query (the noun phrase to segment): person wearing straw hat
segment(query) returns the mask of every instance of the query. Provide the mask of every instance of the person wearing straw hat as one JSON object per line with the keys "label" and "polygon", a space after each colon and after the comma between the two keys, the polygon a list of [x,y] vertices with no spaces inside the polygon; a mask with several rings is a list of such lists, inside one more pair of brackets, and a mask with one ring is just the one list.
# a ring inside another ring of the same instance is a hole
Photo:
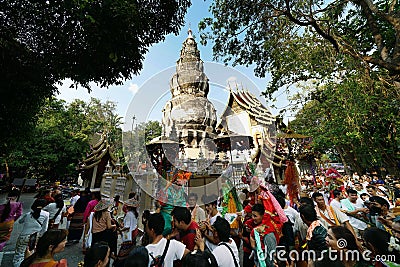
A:
{"label": "person wearing straw hat", "polygon": [[116,255],[117,248],[117,244],[116,225],[112,223],[111,215],[108,210],[111,206],[113,204],[112,200],[108,199],[103,199],[98,202],[94,208],[94,213],[92,219],[92,230],[91,228],[92,236],[92,245],[98,242],[103,241],[107,242],[110,247],[110,251]]}
{"label": "person wearing straw hat", "polygon": [[138,216],[137,207],[139,206],[139,202],[134,198],[132,198],[124,202],[125,207],[127,211],[123,221],[123,225],[121,230],[122,234],[122,242],[117,258],[114,263],[114,267],[122,267],[125,265],[125,261],[136,244],[136,238],[139,232],[137,226],[137,222]]}

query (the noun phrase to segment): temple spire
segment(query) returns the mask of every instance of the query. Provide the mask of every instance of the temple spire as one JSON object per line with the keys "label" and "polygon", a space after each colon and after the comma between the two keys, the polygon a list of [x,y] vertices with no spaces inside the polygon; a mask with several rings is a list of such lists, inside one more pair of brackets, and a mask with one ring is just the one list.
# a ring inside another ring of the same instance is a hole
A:
{"label": "temple spire", "polygon": [[192,31],[190,26],[190,22],[189,25],[188,31],[187,34],[188,32],[188,37],[186,38],[193,38]]}

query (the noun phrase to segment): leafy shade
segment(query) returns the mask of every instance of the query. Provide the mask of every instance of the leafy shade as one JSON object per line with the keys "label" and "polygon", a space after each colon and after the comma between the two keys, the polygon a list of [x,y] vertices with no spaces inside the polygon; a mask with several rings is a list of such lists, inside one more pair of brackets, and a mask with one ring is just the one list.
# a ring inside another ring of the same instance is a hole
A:
{"label": "leafy shade", "polygon": [[162,127],[158,121],[150,121],[136,125],[133,131],[123,132],[123,149],[125,157],[125,161],[129,164],[131,168],[135,169],[139,164],[145,162],[149,162],[149,160],[145,145],[155,138],[161,136],[162,131]]}
{"label": "leafy shade", "polygon": [[266,95],[270,96],[282,86],[311,78],[328,78],[344,69],[353,70],[350,66],[343,65],[343,57],[350,57],[367,72],[373,72],[377,70],[381,79],[393,84],[400,80],[400,10],[398,1],[373,1],[369,0],[353,1],[344,0],[318,1],[307,0],[291,1],[287,0],[267,1],[263,0],[249,1],[215,0],[210,8],[214,18],[206,18],[199,24],[203,44],[210,40],[214,42],[213,49],[216,58],[223,58],[226,63],[240,64],[247,66],[254,63],[256,75],[263,77],[269,71],[272,75],[272,80],[266,91]]}
{"label": "leafy shade", "polygon": [[0,157],[2,162],[7,162],[10,174],[13,178],[18,177],[24,177],[42,179],[53,181],[71,177],[74,178],[78,177],[77,168],[78,162],[83,159],[90,150],[90,145],[94,143],[93,137],[99,133],[108,133],[108,142],[113,148],[118,157],[122,158],[122,153],[121,130],[119,127],[121,123],[121,118],[115,114],[115,103],[108,101],[104,103],[97,99],[92,98],[90,102],[86,103],[80,100],[76,100],[68,105],[64,101],[51,98],[46,100],[44,105],[40,110],[37,116],[37,125],[20,140],[8,154],[4,154]]}
{"label": "leafy shade", "polygon": [[[0,139],[0,144],[11,143],[10,136],[23,133],[34,123],[33,118],[46,98],[52,96],[56,91],[55,83],[68,78],[89,89],[89,83],[94,82],[106,87],[112,84],[119,84],[141,70],[144,56],[151,45],[164,40],[164,36],[170,33],[177,34],[184,21],[185,12],[190,5],[190,0],[136,1],[113,0],[51,1],[39,1],[25,0],[17,1],[5,0],[0,2],[0,115],[0,123],[3,129]],[[0,149],[4,151],[7,147],[3,145]]]}
{"label": "leafy shade", "polygon": [[399,106],[400,102],[399,97],[395,94],[395,90],[386,88],[386,84],[378,81],[362,80],[362,74],[358,73],[347,77],[339,83],[332,83],[314,88],[312,99],[296,114],[296,118],[289,126],[296,131],[313,137],[313,147],[317,152],[324,153],[337,150],[343,163],[359,173],[365,173],[367,169],[384,167],[393,175],[399,177],[400,147],[400,141],[396,131],[400,126],[398,118],[400,114]]}

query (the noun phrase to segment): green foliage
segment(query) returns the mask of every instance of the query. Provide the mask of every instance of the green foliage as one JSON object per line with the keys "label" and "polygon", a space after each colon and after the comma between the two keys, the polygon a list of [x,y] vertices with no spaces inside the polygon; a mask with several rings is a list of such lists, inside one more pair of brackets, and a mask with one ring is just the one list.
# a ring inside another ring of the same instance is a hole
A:
{"label": "green foliage", "polygon": [[68,177],[76,178],[78,175],[76,168],[78,161],[85,157],[86,153],[90,151],[90,145],[93,144],[92,137],[97,134],[106,133],[110,145],[116,150],[117,155],[122,153],[121,131],[120,127],[121,123],[121,118],[115,114],[115,103],[108,101],[104,103],[97,99],[92,98],[88,104],[80,100],[76,100],[68,105],[62,100],[58,100],[54,98],[49,98],[36,116],[37,125],[21,139],[17,146],[9,154],[4,154],[1,158],[2,162],[6,159],[10,168],[12,176],[45,179],[53,181]]}
{"label": "green foliage", "polygon": [[322,153],[336,149],[340,154],[344,163],[352,167],[352,169],[361,173],[370,168],[384,166],[393,174],[398,175],[399,171],[397,165],[400,158],[400,141],[395,131],[400,125],[398,118],[400,114],[400,98],[394,94],[395,90],[389,89],[382,82],[363,80],[360,73],[345,77],[340,83],[329,83],[316,89],[308,88],[303,94],[309,94],[311,89],[320,91],[320,98],[311,100],[303,106],[290,126],[296,131],[313,137],[313,148]]}
{"label": "green foliage", "polygon": [[128,164],[136,166],[140,163],[148,161],[149,157],[148,157],[145,145],[155,138],[161,136],[162,131],[162,127],[159,121],[149,121],[147,122],[136,125],[133,131],[123,132],[123,149],[125,157],[125,161],[129,163]]}
{"label": "green foliage", "polygon": [[190,5],[190,0],[136,1],[115,0],[51,1],[41,1],[23,0],[19,1],[5,0],[0,2],[0,103],[0,123],[3,127],[0,137],[0,151],[10,150],[20,137],[35,124],[34,117],[47,98],[53,96],[56,91],[56,83],[68,78],[90,90],[89,82],[94,82],[104,87],[114,84],[121,84],[124,79],[129,79],[141,70],[144,57],[150,46],[163,40],[167,34],[173,33],[177,34],[184,21],[185,12]]}
{"label": "green foliage", "polygon": [[338,73],[355,69],[349,65],[362,66],[366,71],[371,72],[390,83],[400,80],[400,44],[398,36],[400,31],[400,8],[398,2],[393,0],[394,6],[386,1],[372,1],[368,0],[356,1],[339,0],[325,1],[313,1],[309,0],[291,1],[282,0],[270,1],[259,0],[251,1],[215,0],[210,9],[214,18],[206,18],[199,24],[203,44],[210,40],[213,42],[213,50],[215,58],[222,58],[225,63],[239,64],[247,66],[256,64],[255,74],[263,78],[268,71],[272,76],[272,81],[268,84],[265,94],[269,97],[281,87],[293,84],[299,81],[305,81],[311,78],[332,80]]}
{"label": "green foliage", "polygon": [[255,75],[262,77],[269,72],[272,78],[263,95],[270,97],[278,90],[285,86],[287,91],[294,85],[308,87],[305,92],[292,97],[293,111],[301,109],[296,116],[296,120],[290,126],[297,132],[312,136],[314,149],[319,153],[339,154],[343,162],[361,173],[367,168],[374,166],[384,166],[393,174],[400,175],[398,166],[399,158],[399,141],[396,135],[398,124],[400,96],[398,92],[400,77],[400,6],[397,1],[373,1],[369,0],[353,1],[342,0],[320,1],[302,0],[298,1],[276,0],[237,1],[229,0],[215,0],[211,7],[213,18],[206,18],[199,24],[203,44],[212,41],[214,56],[223,59],[226,64],[255,65]]}

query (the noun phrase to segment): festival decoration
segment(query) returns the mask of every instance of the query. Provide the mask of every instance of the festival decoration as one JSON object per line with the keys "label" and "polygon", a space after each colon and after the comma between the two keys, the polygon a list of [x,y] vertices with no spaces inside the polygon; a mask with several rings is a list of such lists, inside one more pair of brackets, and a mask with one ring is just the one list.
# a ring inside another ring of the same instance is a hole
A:
{"label": "festival decoration", "polygon": [[255,175],[256,171],[256,167],[254,163],[248,163],[245,168],[245,173],[242,177],[241,179],[244,184],[248,184],[249,185],[252,179]]}
{"label": "festival decoration", "polygon": [[233,185],[229,175],[231,173],[228,171],[224,173],[224,175],[226,180],[225,183],[222,188],[223,196],[223,205],[222,216],[230,222],[231,228],[235,229],[239,228],[239,225],[236,219],[237,215],[236,216],[236,212],[241,211],[243,208],[241,203],[238,197],[236,189]]}
{"label": "festival decoration", "polygon": [[287,166],[285,172],[285,177],[284,182],[287,186],[287,192],[289,196],[290,201],[290,205],[294,205],[294,200],[298,198],[300,186],[299,183],[299,177],[297,169],[293,161],[287,161]]}

